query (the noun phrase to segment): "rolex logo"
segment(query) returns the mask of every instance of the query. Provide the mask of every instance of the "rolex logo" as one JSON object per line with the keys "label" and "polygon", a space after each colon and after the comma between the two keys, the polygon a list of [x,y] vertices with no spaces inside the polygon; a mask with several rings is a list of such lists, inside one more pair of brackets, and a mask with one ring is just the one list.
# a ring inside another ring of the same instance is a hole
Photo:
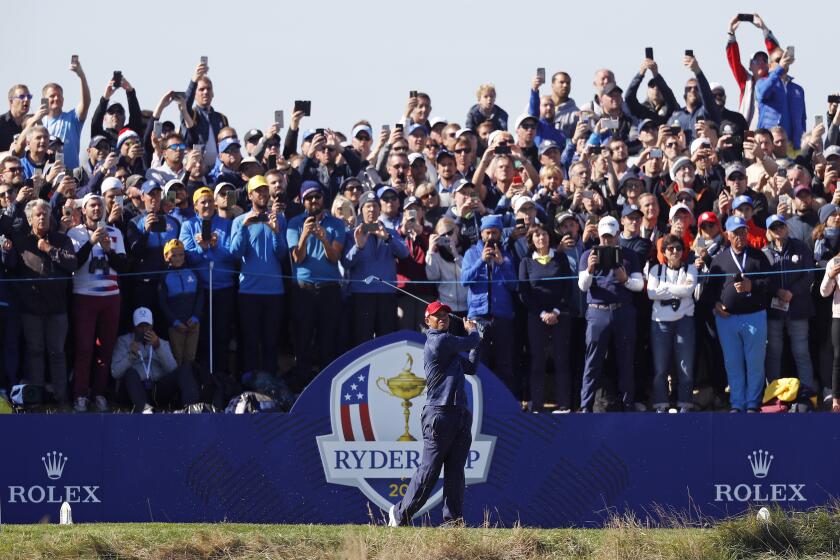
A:
{"label": "rolex logo", "polygon": [[61,478],[65,464],[69,458],[65,456],[60,452],[53,451],[48,453],[42,457],[42,462],[45,466],[47,477],[51,480],[57,480]]}
{"label": "rolex logo", "polygon": [[753,473],[756,478],[765,478],[769,471],[770,466],[774,458],[769,451],[759,450],[757,451],[753,451],[747,458],[750,464]]}

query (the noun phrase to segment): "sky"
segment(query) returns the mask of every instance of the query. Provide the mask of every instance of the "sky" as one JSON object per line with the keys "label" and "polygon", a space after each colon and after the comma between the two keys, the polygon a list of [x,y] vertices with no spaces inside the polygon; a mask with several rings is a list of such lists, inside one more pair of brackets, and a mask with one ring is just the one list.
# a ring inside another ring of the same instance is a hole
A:
{"label": "sky", "polygon": [[[93,102],[82,138],[89,138],[89,118],[114,70],[120,70],[136,89],[142,108],[151,110],[168,90],[184,90],[201,56],[208,56],[215,92],[214,108],[226,114],[241,138],[249,128],[267,128],[276,109],[284,109],[288,126],[294,99],[312,100],[312,116],[301,123],[302,128],[329,127],[349,133],[353,122],[365,117],[376,129],[401,117],[410,89],[431,94],[433,114],[462,124],[479,84],[490,82],[497,87],[497,102],[513,119],[525,110],[530,84],[537,67],[546,67],[548,76],[561,69],[572,75],[572,97],[580,104],[591,99],[594,72],[603,66],[614,70],[619,84],[625,88],[643,60],[645,47],[652,47],[661,73],[679,97],[690,72],[682,66],[683,50],[692,48],[707,78],[725,85],[729,108],[737,109],[738,89],[724,57],[728,23],[738,12],[759,12],[783,46],[795,45],[797,59],[789,72],[805,89],[809,129],[815,114],[825,112],[827,93],[840,90],[840,77],[822,69],[829,63],[824,50],[831,44],[830,25],[840,14],[840,3],[743,2],[665,3],[608,1],[574,3],[485,0],[479,3],[432,0],[411,3],[382,1],[262,3],[204,1],[118,0],[73,3],[45,0],[37,3],[38,13],[60,13],[59,23],[39,27],[23,24],[32,17],[33,4],[14,2],[4,8],[13,15],[0,22],[0,75],[6,80],[3,91],[16,82],[28,83],[37,103],[41,86],[53,80],[65,87],[65,106],[75,105],[80,97],[78,80],[68,69],[71,54],[78,54],[90,85]],[[759,29],[743,22],[737,33],[744,61],[764,44]],[[173,120],[177,115],[171,107],[163,116]],[[125,103],[123,91],[112,99]]]}

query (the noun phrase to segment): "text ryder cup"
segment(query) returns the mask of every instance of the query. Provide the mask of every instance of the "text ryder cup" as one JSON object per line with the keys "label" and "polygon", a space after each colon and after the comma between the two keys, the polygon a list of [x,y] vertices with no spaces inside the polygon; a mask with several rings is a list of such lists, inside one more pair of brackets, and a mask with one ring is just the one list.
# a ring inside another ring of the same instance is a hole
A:
{"label": "text ryder cup", "polygon": [[9,486],[9,503],[52,503],[59,504],[65,501],[69,503],[102,503],[96,494],[100,487],[98,486],[65,486],[61,487],[53,486],[32,486],[27,489],[22,486]]}
{"label": "text ryder cup", "polygon": [[735,501],[740,502],[746,502],[750,501],[761,502],[769,501],[776,502],[791,502],[795,501],[802,502],[807,501],[802,494],[805,484],[772,484],[768,485],[756,484],[741,484],[734,486],[727,484],[715,484],[715,501],[720,502],[724,501],[729,502]]}
{"label": "text ryder cup", "polygon": [[[377,470],[382,469],[415,469],[419,467],[420,451],[409,449],[405,450],[399,449],[391,449],[387,451],[377,450],[354,450],[335,449],[334,454],[334,470],[346,469],[350,470],[369,469]],[[468,456],[466,469],[471,469],[473,463],[479,460],[480,456],[479,451],[472,449]]]}

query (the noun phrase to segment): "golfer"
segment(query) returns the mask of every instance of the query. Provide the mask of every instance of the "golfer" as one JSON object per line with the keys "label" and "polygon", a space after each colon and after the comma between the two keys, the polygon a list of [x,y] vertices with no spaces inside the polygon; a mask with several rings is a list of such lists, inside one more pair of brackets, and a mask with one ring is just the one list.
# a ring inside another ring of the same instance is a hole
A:
{"label": "golfer", "polygon": [[[402,500],[389,509],[389,526],[407,525],[429,498],[440,475],[441,467],[445,467],[445,478],[443,488],[443,517],[445,523],[462,522],[465,481],[464,470],[470,447],[472,414],[468,408],[464,374],[475,374],[478,362],[478,349],[480,341],[475,322],[464,319],[464,326],[468,334],[465,338],[448,333],[451,308],[435,300],[425,308],[425,323],[429,327],[424,352],[424,366],[427,388],[427,401],[421,416],[424,446],[421,465],[414,475]],[[469,351],[469,359],[462,357],[459,353]]]}

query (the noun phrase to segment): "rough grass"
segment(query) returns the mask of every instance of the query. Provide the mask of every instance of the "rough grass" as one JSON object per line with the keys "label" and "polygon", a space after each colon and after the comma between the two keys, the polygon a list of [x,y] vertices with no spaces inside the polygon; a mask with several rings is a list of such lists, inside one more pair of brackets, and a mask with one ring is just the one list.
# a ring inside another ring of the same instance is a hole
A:
{"label": "rough grass", "polygon": [[[538,560],[542,559],[671,560],[723,560],[787,558],[833,558],[840,553],[840,508],[832,507],[805,512],[785,512],[780,509],[772,509],[770,522],[757,521],[754,512],[716,524],[675,515],[663,516],[661,510],[644,521],[632,515],[612,518],[603,529],[558,529],[546,530],[515,527],[508,529],[488,527],[470,528],[389,528],[375,525],[363,526],[196,524],[97,524],[66,526],[46,525],[4,526],[0,535],[0,559],[203,560],[285,559],[394,560]],[[650,519],[658,519],[655,527]]]}

